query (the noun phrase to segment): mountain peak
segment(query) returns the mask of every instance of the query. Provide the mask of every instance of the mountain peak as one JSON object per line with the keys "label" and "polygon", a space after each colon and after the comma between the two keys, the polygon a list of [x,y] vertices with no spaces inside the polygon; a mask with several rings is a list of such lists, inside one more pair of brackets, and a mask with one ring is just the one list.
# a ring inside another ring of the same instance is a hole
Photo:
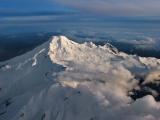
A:
{"label": "mountain peak", "polygon": [[[45,43],[31,51],[21,56],[19,56],[13,59],[0,64],[0,119],[4,118],[8,120],[22,120],[20,119],[29,120],[41,119],[56,120],[60,119],[63,120],[94,120],[101,119],[99,120],[113,119],[118,120],[120,115],[123,120],[134,119],[141,119],[144,114],[144,110],[148,116],[152,112],[154,117],[159,117],[160,104],[157,102],[160,97],[158,88],[160,83],[159,79],[160,73],[160,61],[155,58],[144,58],[137,56],[130,55],[120,52],[116,52],[116,48],[108,44],[103,46],[97,46],[92,43],[86,43],[80,44],[73,41],[64,36],[54,36],[51,41]],[[122,114],[124,109],[126,114]],[[137,117],[137,108],[139,112]],[[144,119],[148,117],[146,115]]]}

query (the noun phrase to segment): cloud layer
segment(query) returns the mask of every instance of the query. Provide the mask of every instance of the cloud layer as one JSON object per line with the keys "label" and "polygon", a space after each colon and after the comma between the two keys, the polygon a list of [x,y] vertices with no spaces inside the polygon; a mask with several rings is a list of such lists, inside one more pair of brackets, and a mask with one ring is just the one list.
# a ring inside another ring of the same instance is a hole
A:
{"label": "cloud layer", "polygon": [[62,10],[73,9],[82,11],[88,13],[95,13],[105,15],[110,15],[129,16],[127,15],[134,16],[132,15],[137,16],[137,15],[144,16],[155,16],[159,15],[160,9],[160,1],[158,0],[133,0],[135,1],[127,0],[66,0],[68,1],[64,0],[30,0],[26,1],[16,0],[12,1],[6,0],[2,0],[0,6],[0,12],[9,11],[9,12],[13,10],[17,12],[21,11],[25,11],[42,10],[40,11],[49,10]]}
{"label": "cloud layer", "polygon": [[93,0],[59,0],[54,0],[60,3],[83,11],[92,12],[100,14],[113,15],[149,15],[153,16],[155,15],[159,15],[160,9],[160,1],[158,0],[133,0],[135,1],[127,0]]}

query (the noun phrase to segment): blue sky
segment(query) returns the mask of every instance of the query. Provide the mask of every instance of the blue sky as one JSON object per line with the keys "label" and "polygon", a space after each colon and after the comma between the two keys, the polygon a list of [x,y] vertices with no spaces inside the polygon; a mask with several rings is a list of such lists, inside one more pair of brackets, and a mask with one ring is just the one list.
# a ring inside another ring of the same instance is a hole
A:
{"label": "blue sky", "polygon": [[160,0],[1,0],[0,7],[0,13],[13,12],[24,12],[51,11],[71,11],[76,10],[74,11],[79,11],[90,14],[90,13],[104,15],[123,16],[159,16],[160,10]]}
{"label": "blue sky", "polygon": [[60,11],[60,12],[64,11],[65,12],[69,11],[73,11],[72,7],[69,7],[65,5],[57,3],[51,0],[1,0],[0,5],[0,13],[18,13],[29,12],[27,13],[34,12],[46,12],[44,11],[51,12]]}

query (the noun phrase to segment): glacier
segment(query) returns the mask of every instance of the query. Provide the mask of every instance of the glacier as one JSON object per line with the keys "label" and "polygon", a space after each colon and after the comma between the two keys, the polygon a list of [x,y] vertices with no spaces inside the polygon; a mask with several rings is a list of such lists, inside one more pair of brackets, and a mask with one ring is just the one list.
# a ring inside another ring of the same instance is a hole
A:
{"label": "glacier", "polygon": [[123,52],[119,51],[114,47],[108,43],[104,46],[96,45],[93,42],[80,44],[73,41],[64,36],[54,36],[50,40],[31,51],[20,56],[18,56],[8,61],[0,62],[0,120],[160,120],[160,105],[159,101],[160,97],[159,93],[160,81],[160,59],[149,57],[142,57],[135,55],[129,55]]}

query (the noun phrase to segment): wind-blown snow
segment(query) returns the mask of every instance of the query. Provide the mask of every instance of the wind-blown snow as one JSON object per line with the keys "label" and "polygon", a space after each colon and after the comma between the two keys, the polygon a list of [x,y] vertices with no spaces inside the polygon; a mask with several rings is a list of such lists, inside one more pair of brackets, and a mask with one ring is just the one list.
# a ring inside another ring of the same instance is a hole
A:
{"label": "wind-blown snow", "polygon": [[152,92],[154,94],[148,94],[135,100],[130,96],[134,95],[133,90],[141,90],[142,87],[151,83],[155,83],[159,86],[160,76],[160,60],[155,58],[144,58],[134,55],[129,55],[119,51],[109,44],[102,46],[97,46],[92,43],[87,43],[81,44],[74,42],[63,36],[54,36],[51,42],[49,41],[30,52],[18,57],[0,64],[0,120],[107,120],[160,120],[160,103],[153,98],[159,95],[157,92],[148,87],[147,90]]}

